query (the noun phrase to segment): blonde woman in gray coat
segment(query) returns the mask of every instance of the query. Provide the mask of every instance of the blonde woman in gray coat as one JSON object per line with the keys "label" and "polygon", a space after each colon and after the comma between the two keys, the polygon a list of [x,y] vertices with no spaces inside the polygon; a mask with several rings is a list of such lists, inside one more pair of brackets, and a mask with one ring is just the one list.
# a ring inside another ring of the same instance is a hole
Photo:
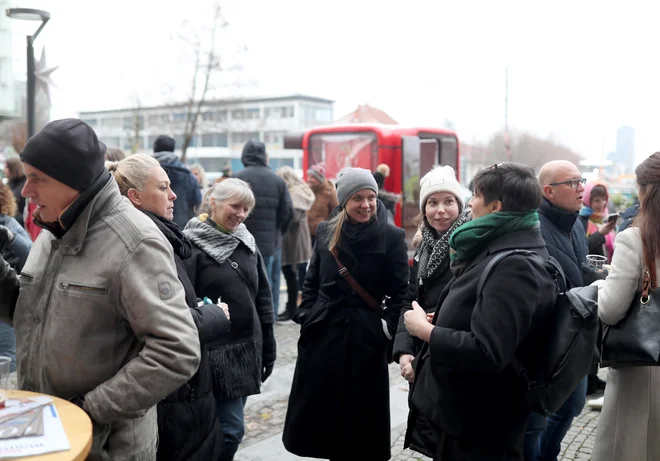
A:
{"label": "blonde woman in gray coat", "polygon": [[[609,370],[604,402],[591,461],[660,461],[660,367],[630,367]],[[624,318],[633,300],[641,291],[645,267],[644,252],[656,261],[656,268],[660,268],[660,242],[657,231],[657,224],[660,220],[660,152],[656,152],[637,167],[636,172],[640,203],[640,212],[633,225],[617,235],[611,271],[606,280],[596,282],[599,286],[598,310],[600,319],[608,325],[615,325]],[[660,281],[660,272],[656,271],[656,278]]]}

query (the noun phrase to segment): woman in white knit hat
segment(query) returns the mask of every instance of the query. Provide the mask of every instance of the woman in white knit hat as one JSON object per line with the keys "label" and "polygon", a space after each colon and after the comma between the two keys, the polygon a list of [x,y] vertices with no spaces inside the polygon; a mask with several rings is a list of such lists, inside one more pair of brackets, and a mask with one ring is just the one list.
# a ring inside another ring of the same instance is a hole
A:
{"label": "woman in white knit hat", "polygon": [[[452,168],[448,166],[436,166],[421,179],[420,206],[420,213],[415,219],[419,229],[412,241],[416,249],[410,274],[407,296],[404,301],[394,345],[394,360],[399,363],[401,375],[412,384],[415,375],[412,364],[415,357],[421,349],[423,342],[409,334],[404,324],[404,313],[412,308],[412,302],[417,301],[428,313],[433,313],[439,298],[445,286],[452,278],[453,274],[449,268],[449,239],[454,230],[471,219],[470,212],[465,210],[461,187]],[[433,449],[425,446],[424,437],[419,437],[424,421],[419,416],[415,431],[410,431],[404,442],[405,446],[433,458]]]}

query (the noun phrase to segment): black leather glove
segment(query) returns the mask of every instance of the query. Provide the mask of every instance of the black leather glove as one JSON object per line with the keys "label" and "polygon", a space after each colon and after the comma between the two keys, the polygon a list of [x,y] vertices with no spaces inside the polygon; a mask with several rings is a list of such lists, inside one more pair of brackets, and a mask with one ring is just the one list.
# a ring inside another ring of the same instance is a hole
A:
{"label": "black leather glove", "polygon": [[273,327],[273,324],[263,324],[262,327],[263,340],[262,355],[262,382],[265,382],[272,373],[276,357],[276,344]]}
{"label": "black leather glove", "polygon": [[14,235],[12,231],[8,228],[6,226],[0,225],[0,251],[4,251],[7,245],[8,245],[13,242],[14,238]]}
{"label": "black leather glove", "polygon": [[265,365],[263,366],[262,375],[262,383],[266,381],[270,376],[272,373],[274,366],[274,364],[268,364],[270,365]]}

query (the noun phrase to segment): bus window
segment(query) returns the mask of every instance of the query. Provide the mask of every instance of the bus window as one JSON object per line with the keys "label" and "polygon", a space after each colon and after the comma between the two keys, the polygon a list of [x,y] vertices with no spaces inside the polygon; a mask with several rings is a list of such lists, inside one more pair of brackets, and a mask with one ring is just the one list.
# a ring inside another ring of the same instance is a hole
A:
{"label": "bus window", "polygon": [[439,151],[438,164],[451,166],[456,172],[458,167],[457,163],[458,153],[457,137],[450,135],[445,135],[434,133],[430,133],[419,133],[419,137],[422,139],[434,139],[439,145]]}
{"label": "bus window", "polygon": [[412,239],[417,229],[413,219],[420,213],[419,207],[420,189],[420,179],[437,163],[439,156],[439,151],[437,139],[423,139],[418,142],[418,147],[407,148],[405,141],[402,143],[403,189],[402,220],[402,226],[406,232],[406,241],[408,242],[410,251],[414,251],[411,244]]}
{"label": "bus window", "polygon": [[324,160],[326,167],[326,176],[331,179],[336,177],[337,173],[345,167],[358,167],[374,171],[378,162],[378,146],[376,133],[367,132],[358,132],[354,133],[322,133],[312,134],[309,139],[308,167]]}

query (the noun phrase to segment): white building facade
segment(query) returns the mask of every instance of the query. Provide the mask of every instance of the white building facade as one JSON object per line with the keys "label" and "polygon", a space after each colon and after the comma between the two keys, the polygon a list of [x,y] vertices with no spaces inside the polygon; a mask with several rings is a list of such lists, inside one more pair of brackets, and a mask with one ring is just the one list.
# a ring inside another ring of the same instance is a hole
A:
{"label": "white building facade", "polygon": [[[243,98],[207,101],[202,108],[193,139],[187,151],[187,164],[200,163],[211,176],[229,166],[234,173],[243,168],[240,158],[244,144],[249,140],[257,139],[265,143],[271,168],[275,169],[286,164],[300,171],[302,163],[302,151],[283,149],[284,135],[289,132],[303,131],[314,126],[330,124],[333,119],[333,100],[297,94],[286,96],[263,98]],[[80,113],[80,118],[94,128],[98,136],[106,145],[121,148],[127,153],[134,152],[151,153],[153,144],[157,136],[165,134],[176,140],[176,150],[180,152],[182,144],[187,111],[184,104],[162,106],[133,108]]]}

